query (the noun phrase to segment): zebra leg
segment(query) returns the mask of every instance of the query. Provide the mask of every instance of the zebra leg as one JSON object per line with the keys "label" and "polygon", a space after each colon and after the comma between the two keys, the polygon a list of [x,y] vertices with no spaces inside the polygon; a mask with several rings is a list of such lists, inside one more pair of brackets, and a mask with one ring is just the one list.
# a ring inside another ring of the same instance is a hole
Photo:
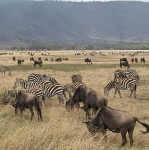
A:
{"label": "zebra leg", "polygon": [[114,96],[115,97],[117,93],[117,89],[115,89]]}
{"label": "zebra leg", "polygon": [[117,90],[120,97],[121,99],[122,97],[120,91],[121,90]]}

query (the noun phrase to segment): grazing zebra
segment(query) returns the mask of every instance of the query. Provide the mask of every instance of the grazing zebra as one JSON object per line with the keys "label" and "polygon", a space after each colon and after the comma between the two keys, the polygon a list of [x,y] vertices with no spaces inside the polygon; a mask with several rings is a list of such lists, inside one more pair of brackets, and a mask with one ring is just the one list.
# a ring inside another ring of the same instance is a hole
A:
{"label": "grazing zebra", "polygon": [[18,78],[16,78],[16,80],[14,84],[13,89],[15,89],[19,87],[21,87],[23,90],[24,88],[26,93],[31,93],[39,97],[45,96],[43,94],[42,87],[41,89],[40,85],[36,84],[37,83],[30,82],[26,80]]}
{"label": "grazing zebra", "polygon": [[121,99],[121,95],[120,90],[127,90],[129,89],[131,91],[130,96],[131,97],[133,93],[135,99],[136,97],[137,82],[135,79],[131,79],[126,78],[122,79],[118,81],[110,81],[104,88],[104,94],[108,96],[110,90],[114,88],[115,89],[114,98],[117,93],[117,91]]}
{"label": "grazing zebra", "polygon": [[119,69],[115,71],[114,74],[114,80],[116,81],[118,79],[125,79],[123,78],[131,79],[135,79],[138,83],[140,79],[140,78],[138,74],[135,70],[121,70]]}
{"label": "grazing zebra", "polygon": [[43,74],[43,75],[35,73],[31,73],[28,77],[28,81],[30,82],[34,82],[35,84],[35,82],[40,83],[42,81],[48,81],[54,84],[57,83],[58,83],[55,78],[47,76],[48,75]]}
{"label": "grazing zebra", "polygon": [[66,98],[64,91],[64,86],[63,86],[58,83],[53,84],[49,81],[43,81],[45,80],[38,82],[33,82],[27,81],[23,79],[16,79],[16,81],[13,88],[15,89],[16,88],[20,86],[20,87],[24,88],[26,93],[31,93],[36,95],[37,96],[42,98],[43,101],[44,99],[44,97],[52,97],[56,95],[58,96],[59,102],[60,103],[64,103],[64,99],[63,96],[65,96]]}

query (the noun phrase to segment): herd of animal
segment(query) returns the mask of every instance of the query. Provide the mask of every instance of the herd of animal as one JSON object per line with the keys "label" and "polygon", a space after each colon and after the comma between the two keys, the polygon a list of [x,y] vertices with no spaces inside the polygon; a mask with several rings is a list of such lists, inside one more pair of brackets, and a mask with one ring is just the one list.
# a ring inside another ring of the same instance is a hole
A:
{"label": "herd of animal", "polygon": [[[11,104],[15,110],[15,114],[18,114],[18,109],[22,115],[26,109],[29,109],[31,113],[31,121],[34,116],[34,107],[38,116],[38,120],[43,120],[42,111],[42,105],[46,103],[46,99],[57,95],[60,104],[65,105],[67,111],[73,111],[75,107],[80,108],[84,110],[86,115],[86,121],[82,122],[85,123],[89,132],[94,135],[98,132],[102,132],[106,139],[106,131],[111,131],[116,133],[120,133],[122,137],[122,145],[125,145],[127,143],[126,136],[127,132],[129,135],[130,145],[133,146],[133,132],[137,121],[138,122],[147,129],[141,133],[149,133],[149,125],[141,121],[136,117],[131,116],[131,115],[124,111],[119,110],[112,108],[109,106],[107,97],[110,90],[114,88],[115,92],[114,97],[118,91],[120,98],[121,96],[120,90],[130,90],[130,96],[134,95],[136,99],[136,91],[140,78],[138,74],[135,70],[125,70],[119,69],[115,71],[113,80],[109,82],[104,88],[104,92],[105,96],[104,96],[95,90],[89,87],[83,83],[81,75],[77,74],[72,75],[72,83],[64,85],[61,85],[56,79],[45,74],[32,73],[28,76],[26,80],[24,79],[17,78],[14,84],[13,89],[6,94],[7,103]],[[80,103],[84,103],[81,108]]]}

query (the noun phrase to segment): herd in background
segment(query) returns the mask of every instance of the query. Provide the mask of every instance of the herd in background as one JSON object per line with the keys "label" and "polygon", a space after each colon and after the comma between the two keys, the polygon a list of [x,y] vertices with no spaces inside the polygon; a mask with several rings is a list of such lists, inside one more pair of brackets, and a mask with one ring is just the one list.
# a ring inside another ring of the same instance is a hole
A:
{"label": "herd in background", "polygon": [[[133,133],[136,123],[137,122],[146,128],[146,131],[142,131],[142,133],[149,133],[149,125],[141,121],[136,117],[131,116],[131,115],[124,111],[117,110],[112,108],[108,105],[108,99],[105,97],[113,87],[115,90],[114,97],[118,91],[120,97],[121,97],[120,90],[130,90],[131,94],[130,95],[131,97],[133,93],[136,99],[136,91],[138,83],[140,79],[138,73],[134,70],[125,70],[119,69],[114,71],[114,79],[107,84],[104,88],[104,91],[105,96],[95,90],[87,85],[83,83],[81,74],[76,74],[72,75],[71,80],[72,78],[72,83],[64,85],[61,85],[56,79],[45,74],[32,73],[28,76],[26,80],[17,78],[14,84],[13,89],[6,94],[5,98],[8,99],[4,102],[11,104],[15,109],[15,114],[18,114],[18,109],[22,115],[25,109],[29,109],[31,113],[31,121],[34,116],[34,107],[38,116],[38,120],[43,120],[42,112],[43,102],[45,106],[46,104],[45,100],[51,98],[49,97],[57,96],[60,104],[65,105],[66,111],[73,111],[75,107],[78,109],[80,108],[83,109],[86,115],[86,120],[81,123],[85,123],[89,132],[94,135],[98,132],[102,132],[106,139],[106,134],[107,130],[117,133],[121,133],[122,139],[122,145],[125,145],[127,143],[126,136],[127,132],[129,135],[130,145],[133,146]],[[83,106],[80,106],[80,103],[83,103]]]}

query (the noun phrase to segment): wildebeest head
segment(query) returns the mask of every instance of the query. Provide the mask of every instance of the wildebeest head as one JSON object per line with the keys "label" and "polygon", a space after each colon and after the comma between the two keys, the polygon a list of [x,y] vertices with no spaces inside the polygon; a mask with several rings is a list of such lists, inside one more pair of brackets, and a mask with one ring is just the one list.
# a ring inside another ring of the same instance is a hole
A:
{"label": "wildebeest head", "polygon": [[72,105],[76,104],[78,102],[83,102],[86,97],[87,91],[87,87],[86,86],[82,84],[82,85],[79,86],[76,90],[72,98]]}
{"label": "wildebeest head", "polygon": [[94,135],[102,128],[103,128],[104,125],[101,117],[100,114],[101,109],[99,109],[96,114],[94,118],[88,121],[82,123],[86,123],[88,131],[92,134],[90,135]]}

